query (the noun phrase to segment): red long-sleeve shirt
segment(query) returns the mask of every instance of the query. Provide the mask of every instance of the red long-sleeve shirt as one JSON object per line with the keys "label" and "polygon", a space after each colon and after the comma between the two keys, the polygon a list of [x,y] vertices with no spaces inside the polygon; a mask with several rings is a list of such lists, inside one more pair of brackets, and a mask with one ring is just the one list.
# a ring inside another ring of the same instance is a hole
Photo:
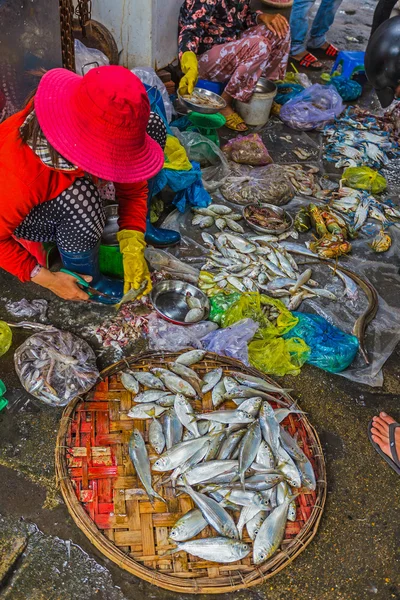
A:
{"label": "red long-sleeve shirt", "polygon": [[[13,238],[13,233],[33,208],[37,205],[55,198],[74,183],[75,179],[86,176],[82,170],[64,171],[46,166],[30,148],[21,141],[19,130],[31,108],[27,107],[9,118],[0,125],[0,267],[16,276],[23,282],[30,280],[30,274],[37,263],[36,259]],[[147,208],[147,199],[148,189],[147,182],[131,184],[114,183],[119,206],[119,228],[145,232]]]}

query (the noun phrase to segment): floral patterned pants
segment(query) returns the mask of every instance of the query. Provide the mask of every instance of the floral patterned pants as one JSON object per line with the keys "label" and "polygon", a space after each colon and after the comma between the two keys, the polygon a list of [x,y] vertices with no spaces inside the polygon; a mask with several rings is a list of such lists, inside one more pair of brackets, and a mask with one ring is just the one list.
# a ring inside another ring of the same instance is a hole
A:
{"label": "floral patterned pants", "polygon": [[283,79],[286,72],[290,47],[290,35],[289,30],[284,38],[280,39],[275,33],[269,30],[263,25],[258,25],[245,31],[238,40],[215,46],[199,57],[199,74],[201,78],[219,82],[228,82],[225,91],[234,98],[245,102],[249,100],[258,81],[262,75],[273,80]]}

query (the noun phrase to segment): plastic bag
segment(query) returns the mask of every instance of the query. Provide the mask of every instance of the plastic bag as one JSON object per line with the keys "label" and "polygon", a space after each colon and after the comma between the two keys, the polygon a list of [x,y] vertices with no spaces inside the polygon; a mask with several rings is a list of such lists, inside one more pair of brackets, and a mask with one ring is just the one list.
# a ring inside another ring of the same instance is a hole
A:
{"label": "plastic bag", "polygon": [[232,163],[231,174],[222,186],[220,190],[225,199],[231,202],[242,205],[257,202],[269,203],[278,206],[288,203],[295,195],[295,190],[282,166],[273,164],[261,167],[253,167]]}
{"label": "plastic bag", "polygon": [[340,95],[333,86],[326,86],[318,84],[314,84],[297,95],[283,106],[280,112],[280,119],[287,125],[295,129],[306,130],[321,128],[328,123],[334,120],[345,109]]}
{"label": "plastic bag", "polygon": [[31,318],[37,315],[39,318],[39,320],[45,320],[48,307],[48,302],[43,299],[35,299],[30,302],[25,297],[19,301],[13,302],[9,301],[6,305],[6,309],[12,316],[16,317]]}
{"label": "plastic bag", "polygon": [[185,171],[180,171],[169,169],[163,169],[155,176],[154,180],[153,195],[158,194],[167,184],[173,191],[177,192],[173,202],[177,207],[180,212],[184,212],[187,203],[193,206],[200,207],[207,207],[212,201],[211,197],[208,192],[204,189],[200,167],[197,163],[192,162],[192,169]]}
{"label": "plastic bag", "polygon": [[367,166],[361,166],[359,167],[349,167],[344,170],[342,177],[342,183],[347,186],[357,189],[365,190],[375,195],[381,193],[386,189],[387,185],[386,179],[377,171]]}
{"label": "plastic bag", "polygon": [[148,336],[150,348],[155,350],[176,351],[189,347],[202,348],[201,339],[218,328],[218,325],[209,321],[205,321],[189,326],[183,326],[170,323],[160,317],[155,313],[151,313],[148,318]]}
{"label": "plastic bag", "polygon": [[178,132],[177,137],[181,140],[188,154],[190,160],[199,163],[202,170],[202,178],[205,189],[210,192],[215,191],[222,185],[230,174],[230,168],[227,160],[224,154],[217,145],[206,137],[196,132],[187,132]]}
{"label": "plastic bag", "polygon": [[249,292],[241,295],[239,299],[227,310],[222,320],[223,327],[229,326],[245,318],[250,318],[255,321],[260,325],[260,335],[265,339],[279,336],[291,330],[296,324],[298,320],[285,306],[280,300],[255,292]]}
{"label": "plastic bag", "polygon": [[163,100],[166,116],[169,124],[171,122],[174,111],[173,106],[171,102],[165,85],[157,75],[154,69],[147,67],[137,67],[131,70],[143,83],[149,86],[157,88],[161,94]]}
{"label": "plastic bag", "polygon": [[102,66],[109,66],[109,60],[105,54],[99,50],[94,48],[88,48],[81,42],[77,39],[74,40],[75,56],[75,70],[78,75],[85,75],[90,69]]}
{"label": "plastic bag", "polygon": [[15,367],[21,383],[27,392],[51,406],[64,406],[73,398],[88,391],[98,381],[99,373],[96,364],[96,358],[94,353],[87,342],[69,332],[61,331],[54,328],[52,331],[43,331],[30,336],[17,350],[14,357]]}
{"label": "plastic bag", "polygon": [[249,360],[247,344],[254,336],[260,325],[251,319],[244,319],[231,326],[211,333],[205,337],[202,341],[203,346],[207,351],[214,352],[222,356],[228,356],[242,361],[245,365],[249,365]]}
{"label": "plastic bag", "polygon": [[225,294],[221,292],[210,298],[210,309],[209,320],[210,320],[221,325],[225,313],[229,308],[233,304],[240,298],[240,294],[236,292],[229,294]]}
{"label": "plastic bag", "polygon": [[3,321],[0,321],[0,356],[4,355],[8,351],[11,346],[12,342],[12,333],[11,329],[7,323]]}
{"label": "plastic bag", "polygon": [[291,375],[298,375],[309,354],[309,348],[305,342],[298,338],[283,339],[281,336],[277,338],[256,339],[249,343],[248,350],[249,358],[251,365],[267,374],[278,376]]}
{"label": "plastic bag", "polygon": [[348,102],[356,100],[360,97],[363,91],[362,85],[355,80],[340,76],[330,78],[330,83],[334,86],[344,101]]}
{"label": "plastic bag", "polygon": [[273,162],[271,157],[259,134],[254,133],[244,136],[239,136],[230,140],[222,149],[222,150],[227,157],[237,163],[255,166],[261,166],[269,164]]}
{"label": "plastic bag", "polygon": [[165,251],[151,247],[147,247],[145,250],[145,257],[152,269],[156,271],[161,271],[181,280],[187,281],[191,283],[197,284],[199,277],[200,271],[186,263],[181,261]]}
{"label": "plastic bag", "polygon": [[274,100],[277,104],[281,105],[285,104],[304,90],[304,88],[302,85],[295,83],[283,83],[277,85],[278,91]]}
{"label": "plastic bag", "polygon": [[300,338],[310,347],[310,353],[307,362],[331,373],[337,373],[346,369],[353,361],[358,351],[359,344],[358,340],[355,336],[345,333],[338,328],[332,325],[323,317],[319,315],[313,314],[295,312],[298,322],[288,335]]}

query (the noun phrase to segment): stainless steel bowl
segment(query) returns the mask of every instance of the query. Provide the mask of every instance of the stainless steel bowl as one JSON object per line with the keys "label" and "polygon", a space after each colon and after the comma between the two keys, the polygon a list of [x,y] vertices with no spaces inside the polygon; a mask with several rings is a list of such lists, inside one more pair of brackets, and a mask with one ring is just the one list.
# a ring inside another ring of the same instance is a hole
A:
{"label": "stainless steel bowl", "polygon": [[222,97],[215,93],[205,89],[196,87],[194,90],[197,94],[205,98],[205,99],[209,98],[221,105],[217,108],[209,107],[203,105],[197,104],[193,101],[187,99],[178,94],[179,102],[183,104],[187,108],[192,111],[199,113],[206,114],[213,114],[217,113],[222,110],[226,107],[226,101]]}
{"label": "stainless steel bowl", "polygon": [[118,204],[113,204],[105,207],[106,219],[106,223],[102,235],[101,242],[105,245],[111,246],[118,245],[117,234],[119,230],[118,223]]}
{"label": "stainless steel bowl", "polygon": [[260,77],[260,78],[257,83],[254,90],[254,93],[260,93],[264,94],[273,93],[277,91],[277,87],[273,82],[269,80],[264,77]]}
{"label": "stainless steel bowl", "polygon": [[204,307],[204,315],[201,320],[207,319],[210,311],[210,305],[208,297],[199,289],[193,285],[184,281],[172,280],[158,282],[153,288],[150,297],[150,299],[156,312],[166,320],[179,325],[190,325],[194,323],[186,323],[184,320],[189,310],[186,300],[187,293],[199,299]]}
{"label": "stainless steel bowl", "polygon": [[[261,233],[274,234],[279,235],[285,232],[290,229],[293,225],[293,219],[290,214],[280,207],[278,207],[268,203],[250,203],[245,206],[242,211],[243,218],[246,222],[249,227],[255,231]],[[266,207],[270,209],[278,216],[284,219],[286,223],[281,227],[277,228],[266,228],[256,225],[248,220],[246,213],[247,209],[251,207]]]}

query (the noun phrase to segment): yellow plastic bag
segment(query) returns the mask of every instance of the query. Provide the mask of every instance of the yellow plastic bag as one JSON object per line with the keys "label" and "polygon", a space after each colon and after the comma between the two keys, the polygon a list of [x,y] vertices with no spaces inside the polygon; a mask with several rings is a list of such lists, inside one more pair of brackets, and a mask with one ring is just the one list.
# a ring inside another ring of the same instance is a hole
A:
{"label": "yellow plastic bag", "polygon": [[377,194],[382,192],[386,189],[387,185],[386,179],[377,171],[366,166],[361,166],[359,167],[349,167],[344,170],[342,178],[342,183],[347,186],[351,187],[355,189],[365,190],[373,194]]}
{"label": "yellow plastic bag", "polygon": [[[227,327],[245,318],[250,318],[260,324],[260,328],[256,333],[252,341],[248,343],[249,361],[254,367],[268,374],[279,376],[287,374],[295,375],[299,374],[301,367],[307,360],[310,350],[307,344],[299,338],[291,338],[284,340],[281,336],[289,331],[298,323],[298,319],[289,311],[281,301],[256,292],[243,294],[238,301],[227,310],[222,319],[222,326]],[[279,313],[278,317],[270,322],[262,308],[269,305],[276,308]]]}
{"label": "yellow plastic bag", "polygon": [[310,349],[304,341],[299,338],[291,338],[286,340],[280,337],[273,338],[269,338],[263,339],[255,339],[248,344],[248,352],[251,365],[267,374],[278,376],[288,375],[299,375],[302,366],[306,361],[310,353]]}
{"label": "yellow plastic bag", "polygon": [[185,171],[193,168],[187,156],[186,151],[178,139],[178,138],[168,134],[166,144],[164,151],[165,160],[164,164],[164,168],[175,170]]}
{"label": "yellow plastic bag", "polygon": [[11,345],[12,341],[12,333],[10,328],[6,322],[0,320],[0,356],[4,355],[9,349]]}

